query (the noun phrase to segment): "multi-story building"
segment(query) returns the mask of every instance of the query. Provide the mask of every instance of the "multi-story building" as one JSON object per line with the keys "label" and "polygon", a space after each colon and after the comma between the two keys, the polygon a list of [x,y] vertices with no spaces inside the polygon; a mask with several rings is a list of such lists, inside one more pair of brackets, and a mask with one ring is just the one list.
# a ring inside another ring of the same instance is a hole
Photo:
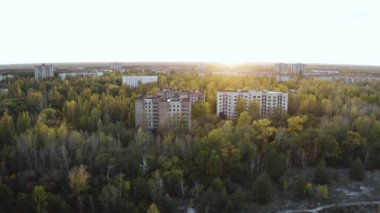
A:
{"label": "multi-story building", "polygon": [[103,76],[103,74],[105,73],[97,71],[99,72],[83,72],[67,73],[59,73],[58,76],[60,80],[64,80],[68,77],[98,77]]}
{"label": "multi-story building", "polygon": [[0,75],[0,81],[9,80],[13,79],[14,77],[14,75],[13,75],[7,74],[9,75]]}
{"label": "multi-story building", "polygon": [[276,64],[277,72],[278,70],[279,74],[287,74],[289,73],[298,75],[303,73],[305,70],[306,65],[304,64],[298,63],[294,64],[290,64],[280,63],[281,64]]}
{"label": "multi-story building", "polygon": [[53,77],[54,77],[54,69],[53,65],[49,65],[41,64],[43,65],[39,65],[35,66],[34,73],[35,78],[38,79]]}
{"label": "multi-story building", "polygon": [[253,101],[258,102],[260,108],[259,110],[261,117],[270,117],[274,113],[280,109],[287,111],[288,107],[288,93],[281,92],[261,91],[252,90],[246,91],[242,91],[239,90],[235,91],[225,91],[217,92],[217,116],[224,115],[228,119],[236,119],[237,116],[236,107],[238,100],[240,99],[244,100],[245,108],[248,109],[249,104]]}
{"label": "multi-story building", "polygon": [[305,70],[306,65],[304,64],[299,63],[295,64],[292,64],[291,67],[291,73],[296,74],[298,75],[303,73]]}
{"label": "multi-story building", "polygon": [[140,84],[138,83],[144,84],[153,83],[158,81],[158,76],[123,76],[122,79],[122,83],[132,87],[136,87]]}
{"label": "multi-story building", "polygon": [[143,126],[149,129],[157,129],[160,127],[172,128],[175,127],[183,127],[190,131],[191,127],[191,107],[192,103],[199,101],[204,101],[204,96],[201,92],[193,91],[178,91],[164,90],[154,96],[152,95],[136,99],[135,104],[135,126],[139,127]]}
{"label": "multi-story building", "polygon": [[118,72],[122,71],[122,64],[120,63],[113,63],[111,64],[110,65],[110,69],[114,71],[118,71]]}

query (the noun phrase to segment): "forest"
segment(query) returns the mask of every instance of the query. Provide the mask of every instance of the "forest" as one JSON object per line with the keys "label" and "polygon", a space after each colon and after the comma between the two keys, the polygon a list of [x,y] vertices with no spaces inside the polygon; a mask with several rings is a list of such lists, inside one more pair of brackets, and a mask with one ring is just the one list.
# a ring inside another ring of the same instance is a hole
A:
{"label": "forest", "polygon": [[[360,181],[365,178],[365,171],[380,170],[380,84],[375,82],[347,84],[341,82],[298,79],[290,82],[277,82],[274,78],[260,77],[237,77],[215,76],[198,77],[196,73],[192,74],[169,73],[159,75],[159,82],[131,88],[121,84],[121,73],[112,72],[100,77],[69,78],[64,81],[54,78],[37,81],[32,78],[21,77],[4,83],[9,90],[8,94],[0,94],[0,212],[179,212],[179,207],[190,204],[199,212],[235,212],[244,211],[247,205],[266,205],[271,203],[280,192],[293,199],[328,199],[329,175],[325,168],[349,168],[351,179]],[[192,131],[187,131],[182,128],[150,130],[134,127],[134,100],[140,95],[157,93],[161,89],[199,90],[205,93],[206,101],[192,104]],[[246,90],[250,89],[289,92],[288,113],[279,113],[270,118],[260,117],[255,110],[240,110],[237,120],[224,120],[216,115],[216,91],[235,89]],[[314,172],[313,181],[308,181],[303,177],[295,178],[289,174],[293,169],[313,168]]]}

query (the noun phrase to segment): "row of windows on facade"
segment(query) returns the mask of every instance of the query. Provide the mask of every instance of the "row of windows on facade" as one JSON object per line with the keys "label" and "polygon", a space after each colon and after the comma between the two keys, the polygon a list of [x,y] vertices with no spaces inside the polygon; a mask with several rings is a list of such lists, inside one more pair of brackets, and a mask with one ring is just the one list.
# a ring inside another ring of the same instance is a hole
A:
{"label": "row of windows on facade", "polygon": [[[226,99],[232,99],[236,100],[240,97],[242,97],[244,96],[232,96],[234,97],[228,96],[229,97],[225,96],[219,96],[219,100]],[[269,100],[270,99],[279,99],[283,97],[281,96],[263,96],[263,98],[265,98]],[[260,99],[262,97],[260,96],[253,96],[252,98],[256,99]],[[249,98],[246,96],[243,97],[245,98]],[[251,98],[251,96],[248,97]]]}
{"label": "row of windows on facade", "polygon": [[[263,103],[262,106],[263,106],[266,107],[264,106],[270,107],[271,103],[266,103],[268,104]],[[227,107],[227,104],[224,105],[220,104],[219,107],[221,108],[224,107],[222,106]],[[236,105],[234,104],[235,105],[231,105],[231,103],[228,103],[228,107],[232,107]],[[278,104],[274,102],[272,105],[275,106],[279,105]],[[283,103],[281,104],[284,106],[287,104]]]}
{"label": "row of windows on facade", "polygon": [[[262,112],[265,112],[267,110],[277,109],[276,108],[278,109],[282,107],[269,107],[266,109],[261,109]],[[230,112],[234,112],[237,110],[231,109],[227,109],[229,110],[223,110],[225,111]]]}
{"label": "row of windows on facade", "polygon": [[[223,102],[229,105],[233,104],[231,103],[236,103],[232,101],[225,101],[227,102]],[[261,105],[265,105],[267,103],[263,102],[262,101]],[[267,104],[271,104],[272,102],[270,101],[268,101]],[[273,100],[273,104],[278,104],[276,103],[278,102],[274,101]],[[285,104],[285,103],[286,102],[282,103]],[[248,103],[245,104],[248,105]],[[281,102],[283,101],[278,101]]]}

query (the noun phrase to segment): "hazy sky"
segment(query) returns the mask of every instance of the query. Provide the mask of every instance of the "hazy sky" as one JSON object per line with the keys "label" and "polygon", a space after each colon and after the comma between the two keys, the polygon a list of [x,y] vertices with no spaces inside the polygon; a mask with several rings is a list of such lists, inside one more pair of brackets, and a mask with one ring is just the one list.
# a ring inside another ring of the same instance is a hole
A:
{"label": "hazy sky", "polygon": [[196,61],[232,63],[241,62],[290,62],[356,64],[380,65],[380,0],[264,0],[260,1],[250,0],[187,0],[119,0],[0,0],[0,64],[21,63],[115,61]]}

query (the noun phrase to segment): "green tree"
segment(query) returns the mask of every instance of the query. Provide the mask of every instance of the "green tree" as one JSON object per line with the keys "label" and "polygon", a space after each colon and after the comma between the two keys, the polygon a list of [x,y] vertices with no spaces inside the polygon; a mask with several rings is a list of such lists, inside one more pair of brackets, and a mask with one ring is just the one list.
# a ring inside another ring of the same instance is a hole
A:
{"label": "green tree", "polygon": [[87,189],[88,185],[89,174],[88,173],[85,166],[83,165],[78,166],[80,167],[74,167],[69,171],[68,176],[69,181],[69,185],[73,193],[73,194],[78,195],[82,192]]}
{"label": "green tree", "polygon": [[74,196],[77,196],[79,205],[79,211],[82,212],[83,210],[83,202],[81,197],[81,193],[88,189],[88,183],[89,175],[84,165],[80,165],[79,167],[74,167],[68,172],[69,185]]}
{"label": "green tree", "polygon": [[102,189],[100,194],[100,198],[99,198],[103,206],[106,211],[115,211],[116,209],[116,205],[121,202],[123,201],[117,199],[119,198],[118,195],[119,193],[118,188],[111,184],[106,184]]}
{"label": "green tree", "polygon": [[14,197],[14,193],[11,188],[10,189],[7,185],[1,184],[0,185],[0,212],[4,212],[4,213],[8,212],[12,212],[14,203],[15,201]]}
{"label": "green tree", "polygon": [[[15,208],[15,212],[24,213],[32,213],[36,212],[35,210],[35,206],[34,199],[29,194],[23,193],[19,193],[17,196],[17,198]],[[0,205],[1,207],[1,203]],[[0,211],[1,213],[1,209]]]}
{"label": "green tree", "polygon": [[147,210],[147,213],[159,213],[159,210],[155,203],[152,203]]}
{"label": "green tree", "polygon": [[191,109],[192,117],[195,121],[196,120],[207,117],[207,116],[211,114],[211,111],[208,103],[206,102],[197,102],[192,105],[192,111]]}
{"label": "green tree", "polygon": [[70,87],[68,92],[67,95],[67,101],[71,101],[76,99],[75,98],[77,97],[77,95],[76,93],[72,87]]}
{"label": "green tree", "polygon": [[211,179],[222,176],[223,168],[222,162],[219,155],[216,151],[217,150],[212,150],[212,151],[209,158],[207,173],[209,178]]}
{"label": "green tree", "polygon": [[364,155],[364,148],[366,147],[366,143],[364,138],[358,133],[356,132],[348,131],[345,139],[342,143],[341,145],[344,159],[345,159],[348,166],[350,162],[351,162],[360,157]]}
{"label": "green tree", "polygon": [[245,102],[244,98],[240,97],[237,99],[236,106],[236,116],[239,117],[242,112],[246,110],[246,100]]}
{"label": "green tree", "polygon": [[253,120],[252,127],[253,135],[257,140],[261,140],[267,142],[269,138],[269,137],[273,136],[274,132],[275,132],[275,128],[271,126],[271,121],[267,119],[262,119],[254,121]]}
{"label": "green tree", "polygon": [[36,212],[39,213],[43,213],[47,212],[46,207],[47,206],[46,195],[45,188],[42,186],[35,186],[34,188],[33,195],[34,201],[36,205]]}
{"label": "green tree", "polygon": [[60,107],[58,108],[62,107],[62,99],[61,95],[57,89],[58,88],[54,87],[53,88],[49,93],[49,95],[48,100],[51,106],[51,107],[55,108]]}
{"label": "green tree", "polygon": [[247,111],[243,111],[240,115],[237,122],[237,126],[242,126],[249,125],[251,121],[251,117]]}
{"label": "green tree", "polygon": [[75,127],[78,128],[80,127],[80,120],[83,115],[81,115],[80,108],[80,107],[74,100],[65,102],[63,109],[63,114],[66,119],[66,121]]}
{"label": "green tree", "polygon": [[135,102],[131,103],[129,108],[127,122],[127,127],[134,127],[135,123],[135,103],[133,103]]}
{"label": "green tree", "polygon": [[72,211],[68,205],[65,201],[61,196],[50,193],[47,193],[47,199],[46,197],[47,204],[47,208],[46,206],[47,212],[63,213],[67,213],[72,212]]}
{"label": "green tree", "polygon": [[317,100],[316,96],[312,94],[307,94],[301,102],[300,109],[301,113],[306,114],[312,114],[316,113],[317,108],[318,104],[317,105]]}
{"label": "green tree", "polygon": [[0,146],[8,145],[12,143],[14,134],[15,134],[15,127],[13,122],[13,118],[9,115],[7,111],[6,110],[3,114],[3,115],[0,120]]}
{"label": "green tree", "polygon": [[305,176],[301,176],[301,177],[297,179],[295,183],[294,183],[292,188],[293,194],[294,197],[300,199],[306,198],[308,196],[312,186],[311,183],[308,183]]}
{"label": "green tree", "polygon": [[287,131],[293,133],[298,133],[302,131],[304,127],[303,125],[307,118],[306,116],[294,116],[287,119],[288,126]]}
{"label": "green tree", "polygon": [[221,193],[219,192],[214,191],[212,188],[208,188],[205,192],[203,192],[199,200],[199,206],[200,212],[221,212],[225,207],[227,200],[227,196],[225,191]]}
{"label": "green tree", "polygon": [[17,128],[18,133],[22,133],[23,132],[29,128],[30,128],[32,124],[31,125],[31,120],[29,116],[29,113],[27,112],[21,112],[18,117],[16,126]]}
{"label": "green tree", "polygon": [[314,173],[313,182],[317,184],[328,184],[329,182],[328,174],[327,173],[325,168],[325,164],[324,161],[321,161],[316,167],[314,171]]}
{"label": "green tree", "polygon": [[361,160],[360,159],[356,159],[351,165],[349,173],[349,177],[353,180],[361,181],[364,180],[365,176],[365,167]]}
{"label": "green tree", "polygon": [[270,150],[267,155],[267,169],[268,173],[272,179],[273,181],[278,182],[284,174],[286,170],[286,161],[285,156],[281,153],[277,153],[276,151],[272,150]]}
{"label": "green tree", "polygon": [[43,96],[41,92],[40,91],[36,91],[32,89],[31,88],[28,92],[26,99],[26,104],[29,110],[34,112],[39,111],[42,109],[43,105]]}
{"label": "green tree", "polygon": [[321,105],[323,110],[323,114],[328,116],[331,117],[333,115],[334,111],[334,104],[331,100],[327,99],[323,99],[321,102]]}
{"label": "green tree", "polygon": [[255,182],[254,187],[254,194],[256,202],[260,204],[267,204],[271,202],[273,198],[273,186],[272,182],[267,174],[267,173],[264,172],[259,176]]}
{"label": "green tree", "polygon": [[251,101],[248,106],[248,112],[250,116],[251,116],[253,120],[256,120],[260,118],[260,103],[257,101]]}

